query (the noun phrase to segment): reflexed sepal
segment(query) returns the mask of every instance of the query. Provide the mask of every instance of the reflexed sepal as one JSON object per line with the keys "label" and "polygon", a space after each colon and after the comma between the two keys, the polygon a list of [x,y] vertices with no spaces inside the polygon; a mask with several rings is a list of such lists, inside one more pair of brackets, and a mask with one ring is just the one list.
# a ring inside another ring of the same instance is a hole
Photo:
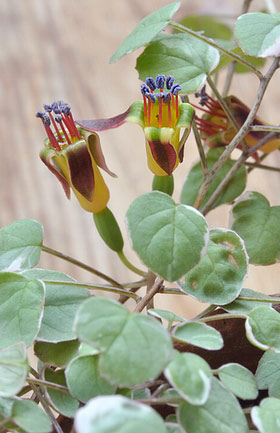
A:
{"label": "reflexed sepal", "polygon": [[97,165],[113,177],[117,177],[117,175],[110,170],[109,169],[106,163],[102,150],[100,143],[100,140],[98,135],[94,133],[90,134],[89,134],[87,138],[89,150],[93,158]]}
{"label": "reflexed sepal", "polygon": [[121,252],[124,244],[122,235],[118,224],[112,212],[111,212],[107,207],[100,212],[93,215],[95,224],[98,231],[100,235],[109,248],[117,252]]}
{"label": "reflexed sepal", "polygon": [[44,147],[40,152],[40,157],[43,162],[48,168],[57,178],[60,182],[63,188],[68,199],[70,199],[70,188],[66,178],[63,173],[63,172],[59,166],[54,159],[55,156],[57,156],[57,151],[54,150],[49,147]]}
{"label": "reflexed sepal", "polygon": [[174,180],[173,175],[169,176],[159,176],[155,175],[153,181],[152,185],[152,189],[153,191],[155,190],[163,192],[171,196],[172,196],[174,189]]}

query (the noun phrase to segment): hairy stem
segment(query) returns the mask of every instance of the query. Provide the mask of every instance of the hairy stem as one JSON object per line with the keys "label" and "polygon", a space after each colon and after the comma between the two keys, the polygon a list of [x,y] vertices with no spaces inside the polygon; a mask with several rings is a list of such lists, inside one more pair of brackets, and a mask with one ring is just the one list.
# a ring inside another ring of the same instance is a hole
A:
{"label": "hairy stem", "polygon": [[46,381],[46,380],[37,379],[27,378],[27,381],[30,385],[31,387],[31,384],[35,384],[44,386],[52,388],[63,392],[69,394],[69,392],[68,388],[62,385]]}

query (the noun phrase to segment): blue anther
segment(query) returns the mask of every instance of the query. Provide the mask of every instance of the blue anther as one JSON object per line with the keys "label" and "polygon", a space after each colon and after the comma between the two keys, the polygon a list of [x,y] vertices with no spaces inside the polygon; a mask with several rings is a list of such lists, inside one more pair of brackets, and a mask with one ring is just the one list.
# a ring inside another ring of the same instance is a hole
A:
{"label": "blue anther", "polygon": [[141,87],[141,92],[144,96],[148,95],[146,94],[150,92],[150,91],[149,87],[145,84],[142,84]]}
{"label": "blue anther", "polygon": [[170,94],[169,92],[165,93],[164,93],[163,99],[164,97],[164,103],[168,103],[169,102],[171,97],[170,98]]}
{"label": "blue anther", "polygon": [[145,95],[148,97],[149,97],[149,98],[154,104],[156,102],[156,98],[154,94],[150,93]]}
{"label": "blue anther", "polygon": [[54,101],[51,106],[53,111],[54,111],[55,114],[59,114],[60,113],[60,109],[57,101]]}
{"label": "blue anther", "polygon": [[61,114],[57,114],[55,117],[56,122],[60,123],[62,120],[62,115]]}
{"label": "blue anther", "polygon": [[147,79],[146,77],[146,83],[148,87],[149,87],[151,91],[154,91],[156,88],[157,87],[155,81],[152,77],[148,77]]}
{"label": "blue anther", "polygon": [[169,75],[166,79],[166,86],[167,90],[170,90],[174,82],[174,76]]}
{"label": "blue anther", "polygon": [[46,104],[43,105],[43,106],[46,112],[51,112],[52,110],[52,105]]}
{"label": "blue anther", "polygon": [[41,110],[39,110],[38,112],[37,110],[36,117],[39,118],[43,119],[45,114],[46,113]]}
{"label": "blue anther", "polygon": [[51,125],[51,121],[49,116],[45,114],[43,117],[43,122],[45,126],[49,126]]}
{"label": "blue anther", "polygon": [[180,90],[181,92],[181,87],[178,83],[174,83],[176,84],[173,84],[170,90],[171,93],[175,95],[177,95]]}
{"label": "blue anther", "polygon": [[162,92],[160,92],[153,95],[158,99],[164,98],[164,93]]}
{"label": "blue anther", "polygon": [[165,75],[161,74],[158,74],[156,77],[156,87],[160,89],[163,89],[164,87],[165,79]]}
{"label": "blue anther", "polygon": [[60,104],[60,106],[61,112],[65,114],[66,115],[68,115],[70,113],[71,109],[70,105],[66,103],[62,104]]}

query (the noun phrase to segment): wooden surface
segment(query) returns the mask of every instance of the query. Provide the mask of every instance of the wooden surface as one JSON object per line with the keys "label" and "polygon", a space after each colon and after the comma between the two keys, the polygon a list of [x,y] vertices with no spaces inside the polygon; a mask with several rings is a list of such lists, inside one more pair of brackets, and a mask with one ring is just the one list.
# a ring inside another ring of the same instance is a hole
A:
{"label": "wooden surface", "polygon": [[[1,133],[0,184],[1,204],[0,227],[12,223],[15,219],[34,218],[44,225],[44,244],[79,259],[122,281],[131,281],[134,276],[120,262],[117,256],[103,245],[92,222],[92,216],[81,209],[75,198],[68,202],[56,179],[39,160],[38,153],[43,145],[44,133],[40,122],[34,116],[43,103],[50,103],[56,99],[63,99],[71,104],[74,117],[82,119],[113,116],[122,112],[135,100],[140,98],[138,75],[134,63],[141,49],[112,65],[107,61],[123,39],[144,16],[169,2],[165,0],[50,0],[0,0],[0,37],[1,43],[0,64],[1,70],[0,127]],[[138,126],[127,124],[118,129],[101,133],[102,147],[109,166],[118,176],[117,180],[104,175],[111,192],[109,206],[119,219],[121,227],[125,233],[124,215],[135,195],[151,190],[152,174],[147,170],[143,132]],[[200,12],[239,13],[242,4],[240,0],[220,0],[202,1],[183,0],[180,12],[176,15],[178,19],[188,13]],[[245,286],[268,293],[279,292],[279,266],[252,268]],[[279,205],[279,174],[255,170],[249,182],[249,188],[266,194],[273,205]],[[265,119],[279,124],[279,71],[272,82],[260,111]],[[39,266],[63,271],[83,281],[101,282],[101,280],[43,252]],[[177,312],[188,317],[203,306],[186,297],[173,299],[168,295],[157,298],[157,307],[174,307]],[[257,81],[251,74],[236,78],[231,91],[250,105],[256,92]],[[194,142],[191,137],[186,147],[184,164],[175,171],[176,184],[175,199],[179,199],[180,187],[189,167],[198,156]],[[224,206],[222,210],[213,211],[207,218],[211,227],[228,227],[228,207]],[[137,263],[137,257],[131,252],[127,238],[125,251],[133,262]],[[267,160],[270,164],[279,165],[279,154],[273,154]],[[254,10],[262,2],[253,2]]]}

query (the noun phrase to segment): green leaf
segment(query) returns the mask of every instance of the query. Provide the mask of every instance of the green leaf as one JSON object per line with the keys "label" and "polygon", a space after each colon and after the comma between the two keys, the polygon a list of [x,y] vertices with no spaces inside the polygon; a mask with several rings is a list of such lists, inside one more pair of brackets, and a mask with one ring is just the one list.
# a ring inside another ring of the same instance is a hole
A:
{"label": "green leaf", "polygon": [[214,328],[203,323],[197,322],[193,322],[189,321],[182,324],[177,325],[173,332],[173,336],[176,340],[196,346],[209,350],[220,350],[223,346],[223,339],[220,333]]}
{"label": "green leaf", "polygon": [[38,278],[42,280],[61,282],[61,284],[48,282],[45,283],[46,289],[46,297],[42,324],[38,335],[37,340],[55,343],[62,341],[73,340],[75,337],[73,330],[74,317],[79,306],[90,294],[88,290],[80,286],[63,284],[63,282],[69,282],[73,283],[76,281],[65,274],[59,272],[42,269],[34,269],[29,271],[26,271],[22,274],[28,278]]}
{"label": "green leaf", "polygon": [[1,336],[0,343],[0,348],[22,341],[28,346],[32,344],[39,330],[42,319],[43,309],[43,305],[45,297],[45,289],[42,282],[34,279],[30,280],[21,275],[8,272],[0,272],[0,332]]}
{"label": "green leaf", "polygon": [[[47,394],[53,406],[58,412],[67,417],[73,418],[79,406],[79,402],[75,399],[69,394],[65,392],[49,387],[47,387]],[[46,381],[65,386],[67,386],[65,378],[64,370],[58,370],[54,371],[51,369],[44,369],[44,378]]]}
{"label": "green leaf", "polygon": [[16,271],[35,266],[39,260],[43,236],[43,230],[41,225],[37,221],[29,219],[16,221],[10,225],[0,229],[0,270]]}
{"label": "green leaf", "polygon": [[251,371],[239,364],[235,363],[229,363],[225,364],[218,369],[218,374],[219,378],[226,387],[238,397],[245,400],[252,400],[257,398],[258,394],[258,390],[256,381],[255,377]]}
{"label": "green leaf", "polygon": [[273,397],[280,398],[280,353],[276,353],[269,350],[269,351],[265,352],[259,362],[256,373],[256,377],[258,388],[262,390],[268,388],[269,396]]}
{"label": "green leaf", "polygon": [[0,350],[0,397],[8,397],[16,395],[21,389],[25,383],[26,378],[28,371],[28,364],[26,356],[26,346],[21,342],[14,345],[7,347],[4,349]]}
{"label": "green leaf", "polygon": [[178,418],[181,425],[186,433],[248,433],[248,427],[245,415],[244,415],[242,410],[233,394],[224,388],[216,378],[212,378],[211,389],[209,397],[206,403],[200,406],[193,406],[186,402],[182,403],[179,408]]}
{"label": "green leaf", "polygon": [[280,314],[273,309],[267,306],[260,306],[249,312],[245,324],[246,334],[248,339],[252,344],[261,349],[264,350],[270,349],[276,352],[280,353]]}
{"label": "green leaf", "polygon": [[164,373],[168,381],[186,401],[193,405],[202,405],[207,401],[210,390],[211,377],[212,375],[210,367],[204,359],[197,355],[192,353],[181,353],[177,351],[174,351],[174,355],[171,361],[166,368]]}
{"label": "green leaf", "polygon": [[70,361],[73,358],[77,355],[80,344],[77,340],[67,341],[58,343],[38,342],[37,341],[34,347],[34,352],[37,357],[43,362],[49,365],[60,367],[65,367]]}
{"label": "green leaf", "polygon": [[7,418],[11,417],[13,404],[14,404],[14,399],[12,398],[1,398],[0,396],[0,413],[3,417],[7,417]]}
{"label": "green leaf", "polygon": [[167,5],[161,8],[144,18],[125,39],[115,52],[110,59],[110,64],[118,60],[125,55],[134,51],[138,48],[147,44],[162,30],[167,26],[172,17],[179,8],[181,3],[179,2],[175,2]]}
{"label": "green leaf", "polygon": [[25,431],[29,433],[47,433],[51,432],[52,428],[51,422],[49,418],[37,404],[32,401],[28,400],[20,399],[22,400],[15,400],[12,411],[12,418],[13,422]]}
{"label": "green leaf", "polygon": [[105,379],[101,377],[98,366],[98,355],[83,356],[73,359],[68,366],[65,372],[67,382],[70,392],[74,397],[83,402],[89,401],[90,399],[99,395],[103,395],[114,394],[116,387],[109,384]]}
{"label": "green leaf", "polygon": [[158,309],[149,309],[148,312],[148,314],[152,315],[154,317],[162,319],[167,320],[169,325],[171,326],[173,322],[183,322],[187,319],[185,319],[179,316],[172,312],[166,310]]}
{"label": "green leaf", "polygon": [[206,220],[196,209],[183,205],[176,205],[170,196],[161,192],[154,191],[139,197],[133,202],[128,210],[127,215],[128,228],[133,247],[145,264],[153,271],[169,281],[173,281],[179,278],[197,265],[205,253],[209,235]]}
{"label": "green leaf", "polygon": [[227,25],[217,20],[211,16],[203,15],[188,15],[179,23],[197,32],[203,32],[204,36],[214,39],[221,39],[230,40],[232,37],[232,32],[231,28]]}
{"label": "green leaf", "polygon": [[88,343],[102,352],[99,356],[99,367],[101,375],[107,379],[112,385],[127,386],[138,384],[156,378],[166,365],[171,357],[172,351],[172,345],[170,336],[161,324],[155,319],[151,317],[139,314],[132,313],[127,310],[120,304],[110,299],[98,297],[93,297],[82,304],[78,311],[75,322],[75,328],[77,335],[81,341]]}
{"label": "green leaf", "polygon": [[[204,178],[200,162],[197,162],[191,169],[183,186],[181,197],[181,202],[185,204],[193,206],[195,202],[198,192],[203,182]],[[219,197],[212,206],[212,209],[225,203],[230,203],[244,191],[246,184],[247,175],[245,166],[241,166],[230,181]],[[200,209],[202,209],[225,177],[234,164],[234,160],[228,159],[217,172],[209,188],[207,193],[200,206]],[[207,153],[206,158],[209,170],[215,164],[224,150],[223,148],[218,148],[214,149],[210,149]]]}
{"label": "green leaf", "polygon": [[232,209],[231,227],[241,236],[244,241],[250,260],[250,264],[267,265],[275,263],[280,257],[280,227],[279,223],[280,213],[280,206],[270,207],[269,201],[261,194],[256,192],[247,192],[236,202]]}
{"label": "green leaf", "polygon": [[267,398],[263,399],[259,407],[257,406],[253,407],[251,413],[251,417],[253,422],[258,429],[260,433],[279,433],[280,417],[280,400],[275,398]]}
{"label": "green leaf", "polygon": [[[223,305],[223,309],[227,311],[227,312],[234,313],[246,314],[253,310],[255,308],[260,306],[262,302],[254,301],[249,301],[241,300],[238,298],[232,302],[226,305]],[[267,295],[264,294],[250,289],[242,289],[239,296],[242,297],[246,297],[263,299],[266,298],[267,300]],[[264,304],[267,306],[271,306],[273,304],[269,303]]]}
{"label": "green leaf", "polygon": [[[265,63],[265,59],[259,58],[252,56],[247,55],[238,47],[231,50],[233,53],[238,55],[250,63],[258,69],[264,66]],[[215,70],[212,72],[214,73],[218,71],[233,61],[232,57],[225,55],[221,55],[219,64]],[[248,67],[238,62],[236,62],[234,70],[235,73],[244,73],[253,72]]]}
{"label": "green leaf", "polygon": [[115,396],[108,396],[98,397],[91,400],[82,408],[78,410],[75,419],[75,431],[78,433],[127,433],[131,432],[136,433],[168,433],[162,419],[153,409],[146,405],[135,402],[119,395]]}
{"label": "green leaf", "polygon": [[152,42],[137,59],[136,68],[139,74],[139,78],[144,81],[149,76],[155,77],[159,72],[168,75],[173,75],[175,79],[180,85],[183,93],[187,94],[195,92],[201,88],[210,72],[215,69],[219,61],[219,53],[217,49],[198,39],[188,34],[175,34],[171,35],[162,35]]}
{"label": "green leaf", "polygon": [[167,422],[169,423],[165,423],[165,425],[167,429],[167,433],[182,433],[182,431],[179,425],[175,423],[171,423]]}
{"label": "green leaf", "polygon": [[206,255],[201,261],[197,267],[184,276],[180,282],[180,287],[187,293],[195,297],[202,302],[207,302],[217,305],[225,305],[237,298],[242,288],[243,282],[247,275],[247,270],[248,260],[243,241],[235,232],[223,229],[214,229],[210,231],[210,241]]}
{"label": "green leaf", "polygon": [[279,56],[280,54],[280,13],[270,15],[265,13],[256,12],[252,13],[249,13],[242,15],[237,19],[234,33],[237,41],[243,51],[252,56],[260,57]]}

